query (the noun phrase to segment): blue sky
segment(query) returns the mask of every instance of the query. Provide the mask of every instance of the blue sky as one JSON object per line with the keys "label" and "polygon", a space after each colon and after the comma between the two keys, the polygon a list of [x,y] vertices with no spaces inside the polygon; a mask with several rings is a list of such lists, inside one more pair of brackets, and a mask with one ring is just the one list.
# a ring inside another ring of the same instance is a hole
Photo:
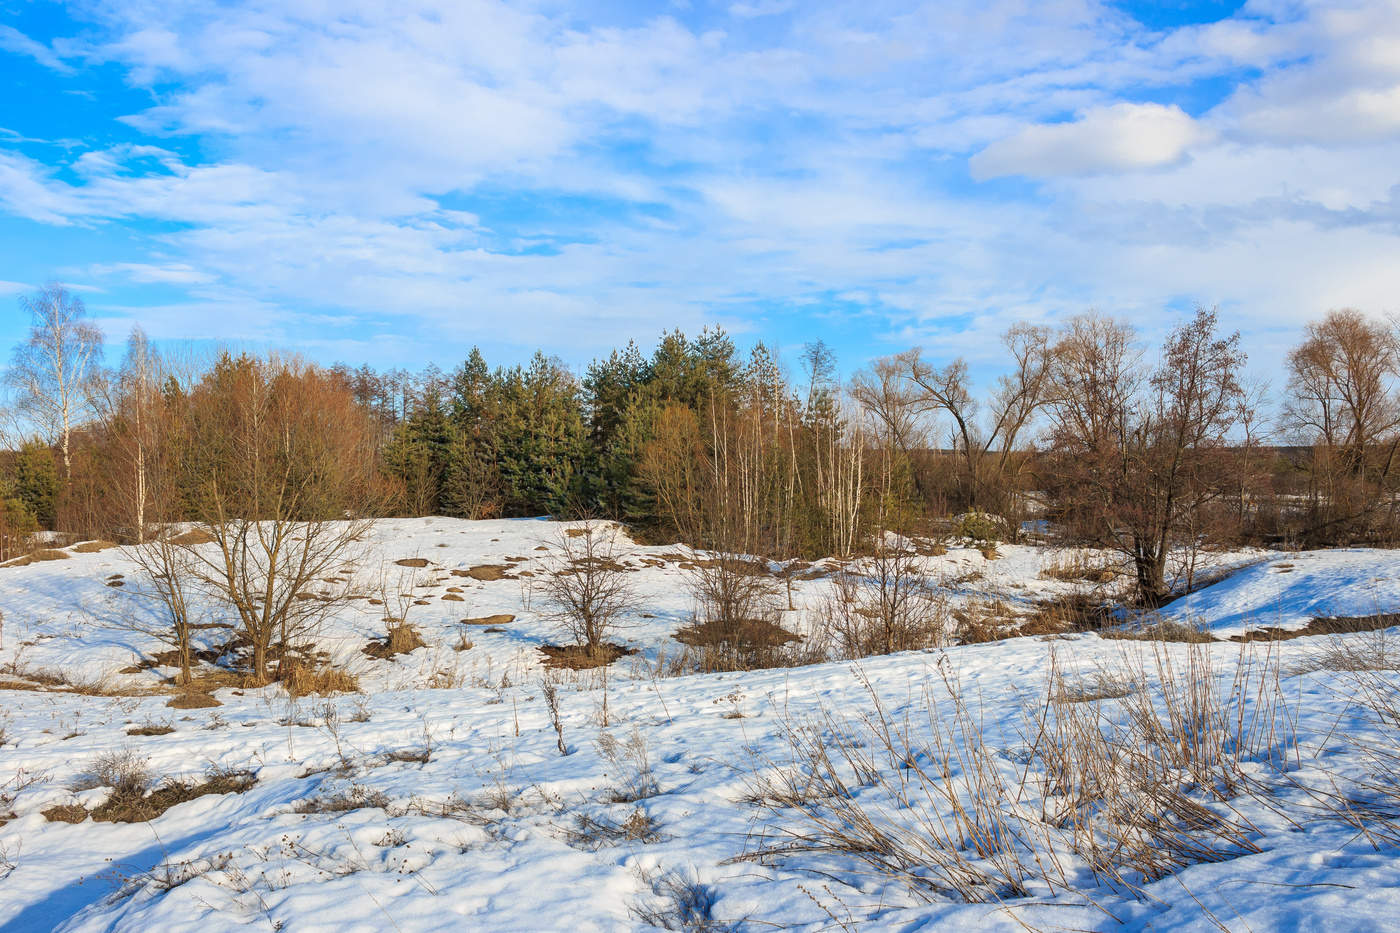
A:
{"label": "blue sky", "polygon": [[309,0],[240,4],[195,1],[69,4],[0,0],[0,310],[0,340],[13,344],[26,326],[14,297],[50,278],[71,284],[115,341],[139,321],[153,336],[293,348],[316,360],[450,368],[476,343],[494,363],[520,361],[538,346],[577,365],[632,337],[649,347],[662,330],[722,323],[742,342],[769,340],[791,361],[804,341],[824,337],[849,371],[871,357],[922,343],[936,359],[964,355],[985,372],[996,368],[998,335],[1017,320],[1053,323],[1091,307],[1133,320],[1150,340],[1197,302],[1218,306],[1268,375],[1306,320],[1336,306],[1400,312],[1400,1],[1348,5],[1305,2],[1105,4],[1084,0],[904,2],[465,2],[434,4]]}

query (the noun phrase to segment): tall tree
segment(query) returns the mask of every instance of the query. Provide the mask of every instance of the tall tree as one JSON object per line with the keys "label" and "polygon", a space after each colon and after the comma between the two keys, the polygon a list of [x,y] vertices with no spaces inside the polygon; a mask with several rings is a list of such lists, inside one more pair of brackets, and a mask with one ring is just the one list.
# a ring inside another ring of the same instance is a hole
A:
{"label": "tall tree", "polygon": [[60,447],[65,481],[71,479],[71,434],[91,402],[100,372],[103,344],[102,332],[89,321],[83,301],[60,285],[51,283],[35,294],[21,298],[21,306],[32,317],[29,338],[17,347],[7,379],[17,394],[20,407]]}

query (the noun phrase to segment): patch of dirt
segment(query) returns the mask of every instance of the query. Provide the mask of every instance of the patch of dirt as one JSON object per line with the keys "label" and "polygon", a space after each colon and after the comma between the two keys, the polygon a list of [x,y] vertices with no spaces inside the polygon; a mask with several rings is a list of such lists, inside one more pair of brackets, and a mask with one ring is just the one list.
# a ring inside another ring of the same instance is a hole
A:
{"label": "patch of dirt", "polygon": [[429,566],[429,560],[419,557],[413,558],[407,558],[396,560],[394,563],[399,566],[414,568],[423,568]]}
{"label": "patch of dirt", "polygon": [[509,578],[506,572],[509,568],[504,565],[489,564],[485,565],[478,565],[465,570],[455,569],[451,571],[452,575],[460,577],[466,577],[481,581],[494,581]]}
{"label": "patch of dirt", "polygon": [[677,641],[692,647],[711,647],[724,644],[741,645],[747,648],[777,648],[790,642],[799,641],[800,636],[764,619],[743,619],[731,624],[725,624],[714,621],[689,625],[676,631],[672,636]]}
{"label": "patch of dirt", "polygon": [[115,579],[105,581],[105,586],[117,588],[125,586],[125,581],[121,579]]}
{"label": "patch of dirt", "polygon": [[41,811],[42,815],[50,822],[62,822],[72,824],[81,823],[87,819],[88,811],[82,806],[78,804],[61,804],[53,806]]}
{"label": "patch of dirt", "polygon": [[200,709],[221,706],[221,702],[209,694],[199,693],[185,693],[171,698],[167,703],[167,707],[177,709]]}
{"label": "patch of dirt", "polygon": [[508,624],[514,621],[516,617],[512,614],[494,614],[489,616],[468,618],[460,620],[461,624],[470,625],[501,625]]}
{"label": "patch of dirt", "polygon": [[585,645],[568,645],[564,646],[542,645],[538,649],[544,656],[543,664],[547,668],[556,669],[584,670],[605,666],[624,656],[635,654],[635,649],[613,643],[604,643],[591,653]]}
{"label": "patch of dirt", "polygon": [[115,542],[104,540],[95,540],[80,543],[72,547],[71,550],[76,553],[94,553],[119,546]]}
{"label": "patch of dirt", "polygon": [[464,597],[455,593],[449,593],[444,594],[440,599],[443,601],[465,602]]}
{"label": "patch of dirt", "polygon": [[173,544],[184,546],[190,546],[211,543],[216,540],[212,535],[201,529],[193,529],[170,539]]}
{"label": "patch of dirt", "polygon": [[1278,641],[1317,635],[1357,633],[1382,630],[1400,625],[1400,613],[1381,613],[1373,615],[1356,617],[1315,617],[1306,626],[1296,629],[1284,629],[1273,627],[1254,630],[1229,638],[1233,642]]}

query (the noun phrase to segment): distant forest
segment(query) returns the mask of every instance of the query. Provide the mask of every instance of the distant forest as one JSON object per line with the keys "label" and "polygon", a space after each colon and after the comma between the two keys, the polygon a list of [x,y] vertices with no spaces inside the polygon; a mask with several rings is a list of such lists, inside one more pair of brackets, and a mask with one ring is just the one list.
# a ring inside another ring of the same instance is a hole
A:
{"label": "distant forest", "polygon": [[76,537],[141,543],[174,523],[290,517],[299,521],[401,515],[600,517],[623,521],[636,536],[782,560],[863,552],[890,533],[926,537],[955,535],[991,543],[1052,531],[1058,540],[1113,548],[1131,559],[1144,601],[1165,599],[1167,557],[1176,550],[1253,543],[1328,545],[1395,541],[1396,444],[1400,442],[1400,344],[1394,327],[1346,309],[1309,323],[1286,361],[1287,381],[1272,397],[1242,379],[1246,347],[1209,310],[1199,309],[1155,348],[1143,347],[1131,325],[1090,313],[1054,329],[1020,324],[1005,333],[1002,372],[992,390],[978,396],[965,362],[916,349],[878,359],[842,383],[832,351],[819,340],[808,344],[790,370],[761,342],[742,352],[723,330],[665,334],[649,352],[632,342],[576,374],[540,352],[526,365],[493,368],[475,348],[450,374],[432,366],[419,373],[309,364],[293,355],[159,353],[137,328],[116,367],[106,367],[102,337],[76,296],[52,285],[22,301],[33,325],[7,371],[10,437],[0,455],[0,560],[23,555],[49,530]]}

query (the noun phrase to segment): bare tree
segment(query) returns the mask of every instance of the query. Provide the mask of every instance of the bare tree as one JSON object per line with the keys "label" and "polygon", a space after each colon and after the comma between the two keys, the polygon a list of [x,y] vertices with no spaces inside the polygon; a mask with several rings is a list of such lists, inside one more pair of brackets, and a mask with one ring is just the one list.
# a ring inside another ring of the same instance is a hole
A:
{"label": "bare tree", "polygon": [[141,570],[144,580],[126,590],[156,607],[153,615],[124,615],[118,621],[122,627],[149,635],[170,646],[177,654],[179,673],[175,682],[185,687],[192,682],[193,638],[198,622],[194,619],[196,567],[190,549],[177,543],[167,529],[166,533],[158,534],[149,541],[124,548],[124,554]]}
{"label": "bare tree", "polygon": [[635,609],[637,597],[629,579],[629,571],[617,561],[622,549],[619,527],[614,524],[589,519],[578,525],[561,528],[552,545],[552,565],[535,577],[535,591],[546,612],[575,643],[584,647],[590,658],[597,659],[604,655],[608,641],[623,623],[627,613]]}
{"label": "bare tree", "polygon": [[1050,332],[1045,328],[1018,323],[1002,337],[1013,371],[1001,377],[991,399],[985,424],[978,417],[978,402],[971,396],[968,363],[960,357],[939,370],[925,361],[917,348],[897,357],[919,410],[945,415],[952,420],[954,447],[961,461],[964,503],[970,508],[1003,511],[1007,508],[1007,473],[1017,448],[1018,438],[1042,404],[1048,372]]}
{"label": "bare tree", "polygon": [[1322,321],[1308,324],[1303,342],[1288,355],[1288,400],[1285,407],[1285,423],[1300,439],[1313,446],[1312,493],[1316,529],[1327,536],[1330,528],[1353,523],[1379,499],[1378,492],[1394,470],[1400,407],[1393,382],[1400,373],[1400,347],[1392,330],[1379,322],[1368,321],[1359,311],[1348,309],[1330,312]]}
{"label": "bare tree", "polygon": [[66,480],[71,477],[70,435],[91,401],[94,382],[99,377],[103,340],[100,330],[87,319],[84,303],[59,284],[49,284],[35,294],[21,298],[21,306],[31,315],[31,330],[27,340],[17,346],[7,380],[17,393],[19,407],[52,439],[57,439],[61,451]]}
{"label": "bare tree", "polygon": [[387,498],[376,468],[374,427],[343,386],[317,369],[293,362],[224,357],[195,390],[190,400],[192,441],[187,473],[199,535],[186,538],[197,585],[232,611],[235,625],[251,652],[251,672],[259,681],[269,680],[269,653],[283,657],[313,641],[322,621],[355,595],[341,575]]}
{"label": "bare tree", "polygon": [[1184,542],[1198,523],[1200,511],[1227,491],[1226,441],[1239,418],[1245,396],[1237,378],[1244,361],[1237,334],[1218,337],[1216,312],[1198,308],[1193,318],[1172,331],[1164,345],[1160,365],[1147,381],[1142,380],[1132,329],[1092,314],[1073,320],[1054,348],[1051,402],[1051,468],[1045,476],[1066,529],[1081,538],[1118,548],[1133,561],[1142,600],[1153,605],[1170,595],[1165,569],[1172,548]]}

